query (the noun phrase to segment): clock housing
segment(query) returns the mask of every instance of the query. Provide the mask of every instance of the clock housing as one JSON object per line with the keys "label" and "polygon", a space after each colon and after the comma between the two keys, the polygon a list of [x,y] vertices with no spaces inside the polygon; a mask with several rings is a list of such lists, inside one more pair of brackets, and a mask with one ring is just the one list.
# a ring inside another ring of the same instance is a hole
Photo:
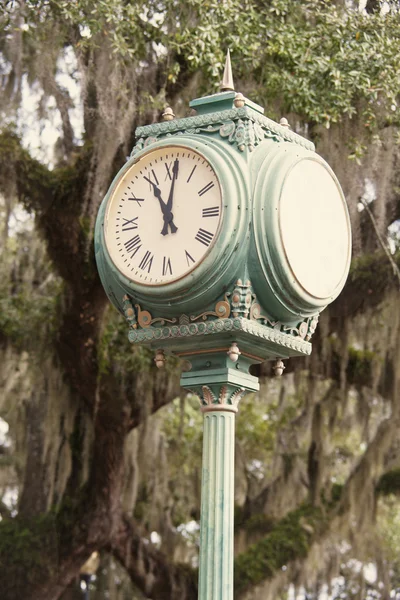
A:
{"label": "clock housing", "polygon": [[[122,311],[122,298],[126,294],[166,316],[199,309],[214,301],[233,281],[243,263],[249,239],[250,204],[244,157],[231,152],[218,140],[199,135],[177,135],[152,144],[132,157],[116,176],[100,208],[96,225],[95,244],[96,258],[101,279],[111,301]],[[172,170],[179,160],[178,175],[174,184],[172,208],[169,213],[166,209],[174,176]],[[171,223],[178,231],[172,232]]]}
{"label": "clock housing", "polygon": [[208,160],[197,151],[179,146],[169,145],[148,152],[135,161],[119,180],[108,200],[105,214],[104,235],[107,250],[116,268],[132,282],[151,287],[170,284],[186,276],[199,266],[216,243],[223,218],[222,192],[218,177]]}
{"label": "clock housing", "polygon": [[254,178],[253,239],[250,247],[249,272],[256,292],[271,317],[290,322],[317,314],[337,297],[343,288],[350,268],[351,252],[351,235],[350,220],[344,195],[337,179],[329,165],[317,154],[306,149],[286,144],[268,143],[264,144],[262,156],[256,157],[253,167]]}

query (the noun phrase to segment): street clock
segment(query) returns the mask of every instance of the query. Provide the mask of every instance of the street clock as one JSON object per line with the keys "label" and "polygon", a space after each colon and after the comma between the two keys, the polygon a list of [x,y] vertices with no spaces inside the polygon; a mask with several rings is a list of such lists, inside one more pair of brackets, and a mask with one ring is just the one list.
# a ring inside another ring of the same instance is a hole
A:
{"label": "street clock", "polygon": [[162,367],[169,352],[185,360],[181,386],[199,398],[204,417],[204,430],[199,575],[199,600],[233,600],[233,535],[234,417],[240,400],[246,393],[259,390],[259,380],[249,371],[251,365],[267,359],[275,360],[274,373],[282,375],[285,358],[309,355],[320,312],[335,299],[344,286],[350,266],[351,240],[350,221],[343,193],[333,171],[315,151],[313,143],[289,130],[286,118],[278,124],[264,116],[262,108],[234,91],[228,55],[221,92],[191,101],[195,116],[175,120],[171,108],[165,109],[164,122],[138,127],[132,155],[116,176],[100,207],[95,230],[95,254],[100,277],[109,299],[128,321],[129,341],[154,348],[156,367]]}
{"label": "street clock", "polygon": [[104,238],[111,259],[119,271],[134,284],[149,286],[162,286],[178,281],[197,269],[215,245],[223,219],[222,191],[216,172],[205,156],[187,147],[171,145],[150,151],[135,161],[117,182],[108,202],[105,218]]}

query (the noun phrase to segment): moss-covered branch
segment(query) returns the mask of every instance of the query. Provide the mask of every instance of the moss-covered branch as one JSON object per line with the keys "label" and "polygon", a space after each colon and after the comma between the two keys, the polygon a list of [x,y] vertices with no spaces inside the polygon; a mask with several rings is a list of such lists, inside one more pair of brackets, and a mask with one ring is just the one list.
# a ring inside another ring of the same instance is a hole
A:
{"label": "moss-covered branch", "polygon": [[[348,279],[345,288],[339,297],[330,308],[331,315],[342,319],[349,316],[353,317],[357,314],[361,313],[367,308],[375,308],[381,304],[386,294],[394,289],[398,289],[398,279],[394,276],[392,266],[383,252],[377,252],[372,254],[366,255],[353,259]],[[400,269],[400,251],[392,256],[396,264]]]}
{"label": "moss-covered branch", "polygon": [[328,519],[321,508],[306,504],[290,513],[275,525],[270,533],[260,541],[250,546],[248,550],[237,557],[235,561],[235,591],[240,593],[261,582],[272,577],[283,566],[294,559],[306,557],[315,537],[323,531],[326,527]]}
{"label": "moss-covered branch", "polygon": [[23,148],[20,139],[13,131],[8,130],[0,134],[0,192],[7,194],[13,193],[27,210],[34,213],[40,230],[47,244],[48,252],[59,274],[70,284],[78,286],[85,277],[97,278],[97,273],[87,251],[89,229],[87,219],[82,213],[83,209],[91,155],[91,148],[89,144],[82,147],[75,155],[70,165],[51,170],[30,156],[29,152]]}
{"label": "moss-covered branch", "polygon": [[119,530],[113,539],[110,550],[117,559],[126,569],[135,585],[149,596],[158,600],[194,600],[197,596],[197,581],[198,575],[196,570],[185,564],[174,564],[170,562],[168,557],[147,542],[142,539],[133,522],[128,519],[123,519]]}
{"label": "moss-covered branch", "polygon": [[[261,515],[256,515],[243,522],[241,526],[252,530],[254,525],[260,534],[263,530],[268,533],[259,541],[249,547],[248,550],[238,556],[235,561],[235,591],[239,594],[262,582],[271,578],[285,565],[294,560],[306,558],[315,540],[327,531],[330,519],[335,515],[335,510],[341,498],[345,486],[335,484],[331,491],[329,503],[324,503],[324,508],[317,507],[305,504],[288,514],[283,519],[272,525],[271,520]],[[400,468],[384,474],[380,479],[375,489],[378,495],[400,494]]]}
{"label": "moss-covered branch", "polygon": [[376,487],[376,491],[379,495],[383,496],[387,496],[392,494],[396,495],[400,495],[400,469],[395,469],[384,474],[380,479]]}
{"label": "moss-covered branch", "polygon": [[14,191],[27,210],[39,213],[43,213],[51,203],[53,193],[52,189],[54,184],[54,173],[38,161],[32,158],[27,150],[22,147],[19,137],[11,130],[7,130],[0,134],[0,191],[6,194]]}

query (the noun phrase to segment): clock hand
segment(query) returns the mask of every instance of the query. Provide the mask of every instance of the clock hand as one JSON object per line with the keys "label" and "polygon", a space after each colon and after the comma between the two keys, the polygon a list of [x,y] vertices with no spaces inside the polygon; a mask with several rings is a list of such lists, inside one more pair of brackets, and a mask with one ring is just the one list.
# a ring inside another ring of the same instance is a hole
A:
{"label": "clock hand", "polygon": [[153,187],[153,192],[155,196],[159,201],[160,206],[163,214],[164,224],[163,228],[161,232],[162,235],[166,235],[168,232],[168,224],[171,229],[171,233],[175,233],[177,230],[177,228],[173,222],[173,215],[171,211],[167,207],[166,203],[162,200],[161,195],[161,191],[157,185],[147,177],[145,175],[144,177]]}
{"label": "clock hand", "polygon": [[172,209],[174,190],[175,184],[178,174],[179,164],[179,160],[175,158],[174,164],[172,169],[173,175],[168,200],[166,206],[168,212],[164,212],[164,225],[162,231],[161,230],[162,235],[166,235],[168,232],[168,224],[171,229],[171,233],[176,233],[177,229],[173,222],[173,216],[171,211]]}

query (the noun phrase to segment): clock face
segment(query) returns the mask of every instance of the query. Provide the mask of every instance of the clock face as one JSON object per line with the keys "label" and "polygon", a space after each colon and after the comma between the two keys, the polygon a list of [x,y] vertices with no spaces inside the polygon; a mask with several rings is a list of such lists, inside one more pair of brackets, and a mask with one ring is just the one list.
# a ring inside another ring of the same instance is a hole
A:
{"label": "clock face", "polygon": [[333,294],[342,281],[349,268],[351,245],[351,230],[344,197],[338,185],[326,167],[314,160],[307,159],[299,162],[292,168],[283,185],[280,201],[280,227],[283,246],[290,266],[295,278],[308,293],[317,298],[327,298]]}
{"label": "clock face", "polygon": [[143,156],[126,171],[110,197],[107,205],[104,230],[107,249],[113,262],[120,272],[132,281],[145,285],[153,286],[170,283],[183,277],[199,265],[212,247],[218,235],[223,210],[221,189],[216,175],[210,163],[199,153],[189,148],[174,146],[169,146],[152,151]]}

